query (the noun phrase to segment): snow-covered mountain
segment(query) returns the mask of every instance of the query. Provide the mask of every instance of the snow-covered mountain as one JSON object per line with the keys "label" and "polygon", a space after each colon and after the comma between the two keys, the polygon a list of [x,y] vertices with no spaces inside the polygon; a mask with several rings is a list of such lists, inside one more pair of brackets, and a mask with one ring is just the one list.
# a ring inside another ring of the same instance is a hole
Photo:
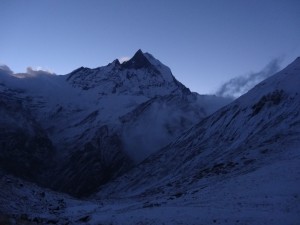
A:
{"label": "snow-covered mountain", "polygon": [[[226,174],[235,171],[247,170],[249,166],[253,167],[253,165],[261,166],[270,160],[274,160],[273,157],[283,154],[288,156],[287,149],[293,150],[298,141],[298,137],[300,130],[300,100],[300,58],[297,58],[292,64],[280,72],[259,84],[246,94],[242,96],[230,104],[224,107],[202,121],[187,131],[175,141],[171,143],[163,149],[146,160],[136,169],[131,172],[134,178],[134,185],[140,189],[145,179],[163,179],[166,175],[170,175],[169,171],[173,171],[174,175],[179,176],[186,182],[193,182],[193,178],[190,173],[197,173],[199,178],[218,174],[222,173]],[[141,167],[149,175],[146,175],[140,172]],[[128,187],[120,189],[130,191]],[[112,184],[108,187],[112,192]],[[145,182],[148,184],[153,184],[153,182]],[[129,185],[130,181],[123,184]],[[166,180],[170,183],[170,177]],[[126,174],[127,179],[130,174]]]}
{"label": "snow-covered mountain", "polygon": [[190,91],[183,85],[175,79],[170,70],[170,69],[161,63],[148,53],[144,53],[139,49],[130,60],[120,64],[117,59],[105,67],[100,67],[95,69],[91,69],[82,67],[69,74],[67,79],[74,87],[78,87],[84,90],[95,89],[99,95],[123,94],[128,95],[138,95],[150,98],[173,94],[181,95],[184,93],[190,93]]}
{"label": "snow-covered mountain", "polygon": [[[43,137],[48,145],[41,150],[38,143],[29,149],[34,152],[40,152],[47,160],[46,166],[52,168],[47,171],[47,179],[37,180],[39,184],[59,190],[80,196],[88,195],[97,189],[99,185],[121,174],[167,144],[183,132],[225,104],[230,100],[214,96],[203,96],[193,93],[176,79],[168,68],[148,53],[143,53],[140,49],[130,60],[121,64],[116,60],[106,66],[92,69],[82,67],[64,76],[58,76],[46,73],[24,74],[16,74],[1,72],[0,81],[0,93],[4,96],[10,96],[10,99],[2,98],[8,106],[0,111],[3,121],[1,128],[11,127],[19,132],[9,137],[3,134],[1,140],[8,150],[9,154],[4,156],[4,151],[0,152],[4,161],[8,157],[12,160],[16,160],[14,168],[2,164],[2,168],[11,171],[19,171],[19,155],[27,150],[20,148],[16,149],[11,143],[11,139],[17,140],[21,137],[32,134],[29,139]],[[46,165],[43,160],[36,163]],[[51,157],[43,155],[50,152]],[[19,108],[15,109],[16,104]],[[22,176],[27,178],[31,176]]]}
{"label": "snow-covered mountain", "polygon": [[248,225],[253,224],[298,225],[300,220],[300,172],[300,138],[300,58],[297,58],[293,63],[283,70],[259,84],[246,94],[202,120],[159,151],[154,153],[131,170],[100,188],[98,193],[86,200],[76,200],[64,195],[47,190],[7,175],[0,171],[0,198],[2,203],[0,221],[10,225],[12,220],[18,223],[47,224],[152,224],[243,224]]}
{"label": "snow-covered mountain", "polygon": [[[254,204],[251,209],[254,214],[254,218],[247,218],[246,212],[239,212],[237,217],[242,217],[244,223],[264,224],[297,224],[300,220],[299,214],[300,210],[299,192],[300,178],[299,168],[300,160],[300,103],[300,58],[297,58],[293,63],[280,72],[259,84],[245,95],[205,119],[187,131],[175,141],[151,156],[130,172],[101,188],[98,194],[99,198],[147,198],[151,196],[148,205],[160,206],[173,199],[180,199],[194,204],[193,198],[203,198],[198,200],[200,205],[204,201],[208,201],[220,207],[229,208],[236,204]],[[266,204],[271,206],[264,215],[259,212],[262,208],[259,204]],[[288,212],[284,212],[280,208],[288,207]],[[221,218],[225,215],[220,215],[217,221]]]}

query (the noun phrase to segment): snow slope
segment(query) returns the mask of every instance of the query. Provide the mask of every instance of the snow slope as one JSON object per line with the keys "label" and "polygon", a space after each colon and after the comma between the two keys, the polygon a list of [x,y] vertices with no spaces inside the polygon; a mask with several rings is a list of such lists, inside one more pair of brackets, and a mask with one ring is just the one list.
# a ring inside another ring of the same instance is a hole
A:
{"label": "snow slope", "polygon": [[[258,85],[246,94],[202,121],[159,152],[151,156],[130,172],[101,188],[98,194],[98,198],[150,198],[154,206],[159,206],[162,201],[169,202],[171,195],[174,199],[181,198],[196,191],[201,197],[196,201],[211,209],[210,204],[214,205],[228,216],[229,212],[235,212],[237,219],[245,224],[297,224],[299,220],[300,201],[299,196],[300,173],[299,169],[300,155],[299,149],[300,119],[300,95],[300,59],[298,58],[285,69]],[[158,204],[153,203],[153,199],[159,199]],[[212,209],[211,215],[218,216]],[[239,205],[235,210],[235,204]],[[225,225],[225,220],[221,223]]]}
{"label": "snow slope", "polygon": [[298,186],[300,177],[299,155],[289,157],[279,162],[261,168],[250,173],[243,174],[237,177],[218,181],[206,187],[196,185],[185,192],[172,195],[164,193],[153,196],[103,199],[97,201],[93,200],[80,201],[61,194],[52,192],[8,176],[3,176],[0,180],[1,191],[0,218],[1,224],[42,224],[85,224],[96,225],[100,224],[107,225],[129,225],[146,224],[150,225],[165,224],[209,225],[218,224],[251,224],[298,225],[300,217],[299,200],[300,195]]}
{"label": "snow slope", "polygon": [[[216,173],[225,173],[243,170],[247,171],[247,167],[260,166],[266,164],[275,157],[281,159],[279,156],[284,149],[288,149],[291,144],[294,150],[294,143],[298,143],[300,113],[300,102],[299,92],[300,82],[299,69],[300,63],[298,58],[295,62],[277,74],[259,84],[246,94],[235,101],[206,118],[183,134],[178,139],[147,159],[129,174],[126,175],[125,189],[121,184],[116,185],[118,192],[122,190],[141,189],[142,183],[152,184],[156,186],[158,182],[170,182],[170,172],[171,170],[175,180],[180,178],[187,182],[192,182],[191,174],[195,174],[196,178]],[[113,191],[113,185],[109,185],[109,190]],[[141,168],[147,175],[141,173]],[[132,182],[126,181],[132,177]],[[121,181],[117,180],[116,184]]]}

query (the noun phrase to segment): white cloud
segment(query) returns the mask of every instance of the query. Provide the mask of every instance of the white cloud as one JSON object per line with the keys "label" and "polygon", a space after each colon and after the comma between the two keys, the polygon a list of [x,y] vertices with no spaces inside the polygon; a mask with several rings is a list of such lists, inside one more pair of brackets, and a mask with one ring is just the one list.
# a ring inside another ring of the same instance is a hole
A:
{"label": "white cloud", "polygon": [[45,70],[41,67],[37,66],[39,67],[34,68],[30,67],[27,67],[26,72],[27,73],[17,73],[12,75],[19,78],[26,78],[30,77],[43,76],[55,75],[57,74],[50,72],[52,71],[46,70]]}
{"label": "white cloud", "polygon": [[43,68],[39,66],[35,68],[29,67],[27,67],[27,73],[33,75],[41,75],[39,74],[48,75],[54,75],[56,74],[52,72],[48,69],[43,69]]}
{"label": "white cloud", "polygon": [[126,56],[122,56],[124,57],[121,57],[118,59],[120,63],[126,62],[126,61],[130,60],[130,57]]}

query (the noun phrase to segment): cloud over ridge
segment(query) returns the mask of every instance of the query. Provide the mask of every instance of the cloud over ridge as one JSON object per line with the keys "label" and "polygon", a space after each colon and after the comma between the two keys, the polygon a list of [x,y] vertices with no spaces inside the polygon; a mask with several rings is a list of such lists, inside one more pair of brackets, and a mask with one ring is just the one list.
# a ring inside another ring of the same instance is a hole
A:
{"label": "cloud over ridge", "polygon": [[226,82],[216,91],[216,95],[219,96],[227,97],[236,98],[247,92],[257,84],[263,80],[271,76],[280,70],[281,67],[280,64],[283,60],[280,58],[276,58],[272,60],[260,71],[258,72],[253,72],[243,76],[238,76],[233,78]]}

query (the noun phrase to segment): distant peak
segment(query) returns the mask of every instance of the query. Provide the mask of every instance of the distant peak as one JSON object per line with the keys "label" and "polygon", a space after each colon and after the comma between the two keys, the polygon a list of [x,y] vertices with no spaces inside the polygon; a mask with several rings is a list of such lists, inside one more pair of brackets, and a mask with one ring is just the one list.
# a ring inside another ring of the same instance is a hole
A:
{"label": "distant peak", "polygon": [[148,68],[152,65],[151,64],[147,58],[144,54],[141,49],[139,49],[130,60],[127,61],[122,64],[123,67],[129,69],[133,69]]}
{"label": "distant peak", "polygon": [[120,65],[120,61],[117,59],[116,58],[113,62],[114,65]]}

